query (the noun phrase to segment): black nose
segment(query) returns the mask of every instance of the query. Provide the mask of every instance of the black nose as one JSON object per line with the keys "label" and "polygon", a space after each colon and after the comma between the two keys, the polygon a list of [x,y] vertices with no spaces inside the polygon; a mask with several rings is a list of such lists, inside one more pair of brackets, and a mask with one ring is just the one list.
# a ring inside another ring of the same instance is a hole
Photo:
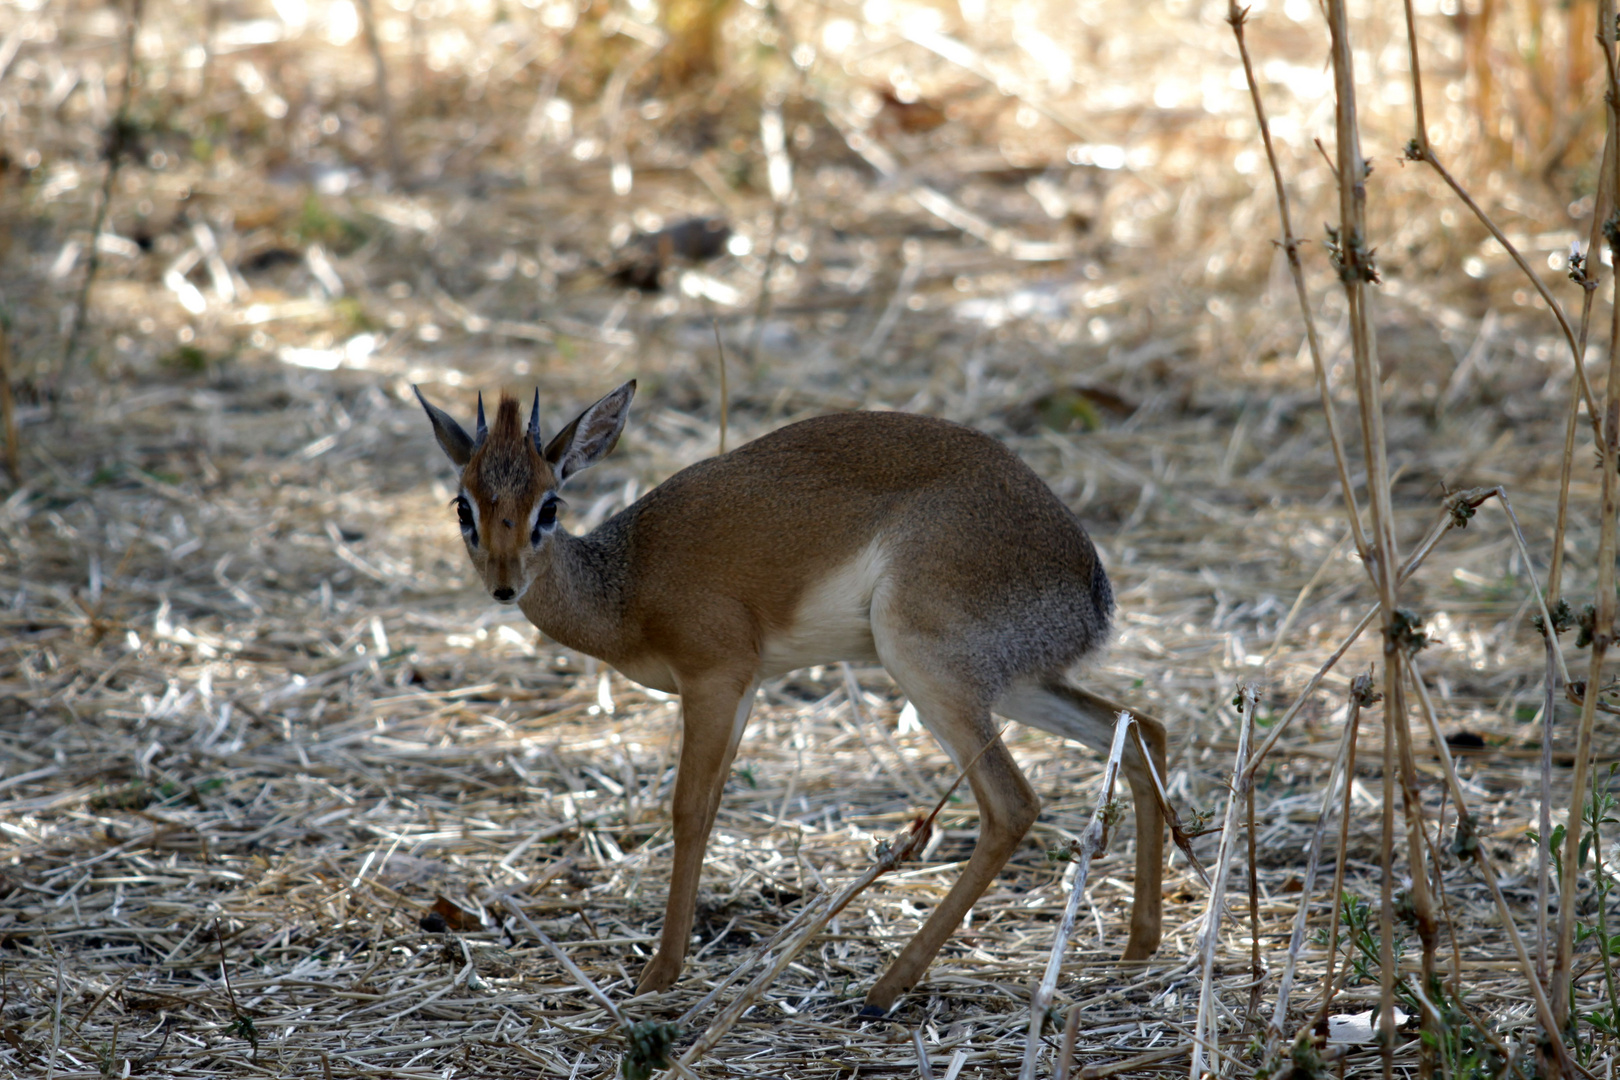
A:
{"label": "black nose", "polygon": [[506,602],[512,600],[515,595],[515,591],[511,588],[507,587],[501,587],[492,591],[493,596],[497,601]]}

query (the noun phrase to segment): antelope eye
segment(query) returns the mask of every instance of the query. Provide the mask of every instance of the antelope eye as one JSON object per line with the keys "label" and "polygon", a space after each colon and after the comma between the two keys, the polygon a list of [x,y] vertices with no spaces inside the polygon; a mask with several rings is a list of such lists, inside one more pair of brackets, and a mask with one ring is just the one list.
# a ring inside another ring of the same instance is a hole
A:
{"label": "antelope eye", "polygon": [[455,503],[459,524],[463,531],[472,532],[475,528],[475,522],[469,502],[464,498],[458,498]]}

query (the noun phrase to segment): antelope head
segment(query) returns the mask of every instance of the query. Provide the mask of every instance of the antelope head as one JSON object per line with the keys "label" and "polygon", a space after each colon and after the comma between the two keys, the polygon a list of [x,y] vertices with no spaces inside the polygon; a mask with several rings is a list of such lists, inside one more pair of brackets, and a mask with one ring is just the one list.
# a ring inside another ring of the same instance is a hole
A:
{"label": "antelope head", "polygon": [[552,538],[557,529],[558,489],[573,474],[597,462],[615,447],[624,426],[636,383],[632,379],[589,407],[546,444],[539,429],[539,395],[537,390],[528,423],[523,425],[518,400],[503,393],[492,425],[487,424],[480,394],[475,431],[471,436],[448,414],[431,404],[413,387],[429,418],[439,445],[460,471],[460,487],[453,504],[471,561],[494,599],[503,604],[518,603],[550,557]]}

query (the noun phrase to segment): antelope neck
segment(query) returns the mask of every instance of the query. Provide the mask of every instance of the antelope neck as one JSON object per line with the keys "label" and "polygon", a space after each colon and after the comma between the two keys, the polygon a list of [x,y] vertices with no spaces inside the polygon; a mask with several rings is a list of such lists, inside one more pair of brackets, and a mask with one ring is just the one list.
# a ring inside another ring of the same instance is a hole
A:
{"label": "antelope neck", "polygon": [[622,546],[610,521],[586,536],[573,536],[559,527],[546,539],[540,566],[519,604],[521,610],[546,636],[567,647],[612,663],[625,648],[623,619],[626,569]]}

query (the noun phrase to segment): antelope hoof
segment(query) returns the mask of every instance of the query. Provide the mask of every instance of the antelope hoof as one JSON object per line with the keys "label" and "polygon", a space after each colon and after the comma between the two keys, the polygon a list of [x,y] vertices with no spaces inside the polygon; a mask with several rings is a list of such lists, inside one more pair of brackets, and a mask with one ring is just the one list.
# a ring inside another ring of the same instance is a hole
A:
{"label": "antelope hoof", "polygon": [[1128,941],[1126,947],[1121,956],[1121,962],[1130,962],[1145,961],[1151,958],[1156,951],[1158,946],[1157,940],[1150,941],[1144,937],[1141,941],[1133,934]]}
{"label": "antelope hoof", "polygon": [[861,1018],[881,1018],[889,1014],[895,1003],[906,991],[906,987],[890,985],[887,978],[883,978],[868,991],[863,1008],[859,1014]]}
{"label": "antelope hoof", "polygon": [[637,982],[636,995],[653,992],[660,992],[670,989],[678,979],[680,972],[679,965],[670,965],[664,962],[661,954],[656,954],[645,966]]}

